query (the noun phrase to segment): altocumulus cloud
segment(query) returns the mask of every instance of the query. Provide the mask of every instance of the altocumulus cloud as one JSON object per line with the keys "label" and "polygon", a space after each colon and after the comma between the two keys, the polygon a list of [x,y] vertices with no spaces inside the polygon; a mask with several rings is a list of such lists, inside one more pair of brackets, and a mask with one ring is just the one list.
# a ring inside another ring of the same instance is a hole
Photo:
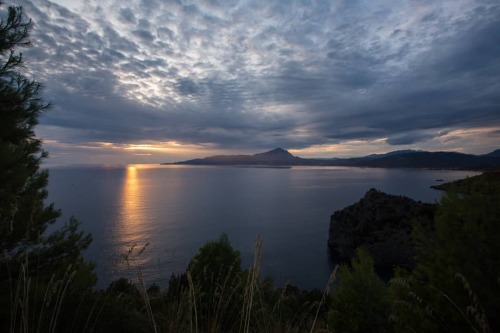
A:
{"label": "altocumulus cloud", "polygon": [[[479,0],[421,1],[268,1],[218,0],[182,1],[130,0],[117,1],[21,0],[21,4],[34,24],[32,35],[34,47],[24,52],[32,75],[46,84],[45,97],[56,106],[43,117],[39,132],[56,151],[91,143],[110,143],[118,147],[134,144],[172,142],[185,146],[208,147],[213,150],[256,151],[280,146],[306,152],[314,147],[335,147],[349,142],[376,143],[376,149],[388,150],[391,145],[433,149],[456,149],[481,153],[498,146],[500,121],[500,4],[496,1]],[[464,140],[472,132],[473,140]]]}

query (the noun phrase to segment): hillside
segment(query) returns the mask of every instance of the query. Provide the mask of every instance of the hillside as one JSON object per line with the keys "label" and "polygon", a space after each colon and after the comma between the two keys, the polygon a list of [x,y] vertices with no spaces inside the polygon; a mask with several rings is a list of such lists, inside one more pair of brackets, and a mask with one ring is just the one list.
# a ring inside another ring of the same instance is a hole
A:
{"label": "hillside", "polygon": [[175,164],[198,165],[275,165],[279,166],[290,165],[307,165],[307,159],[303,159],[299,157],[295,157],[286,150],[279,148],[267,152],[254,154],[255,155],[219,155],[173,163]]}
{"label": "hillside", "polygon": [[492,170],[494,171],[484,172],[483,174],[458,180],[451,182],[438,185],[430,186],[434,189],[450,192],[467,193],[472,191],[481,192],[485,194],[493,193],[500,188],[500,170]]}
{"label": "hillside", "polygon": [[415,251],[411,238],[411,234],[414,224],[418,224],[425,229],[430,229],[436,209],[435,205],[412,200],[406,197],[387,194],[371,188],[360,201],[335,212],[331,217],[329,231],[328,245],[344,260],[349,260],[353,258],[357,248],[362,247],[371,255],[376,265],[392,267],[397,266],[411,267],[414,263]]}
{"label": "hillside", "polygon": [[191,165],[251,165],[274,166],[342,166],[365,167],[390,168],[415,168],[438,169],[475,170],[492,170],[500,168],[500,149],[486,155],[476,155],[453,152],[432,152],[408,150],[395,151],[384,154],[373,154],[361,157],[349,158],[303,158],[295,156],[282,148],[278,148],[267,152],[250,155],[218,155],[177,162],[172,164]]}

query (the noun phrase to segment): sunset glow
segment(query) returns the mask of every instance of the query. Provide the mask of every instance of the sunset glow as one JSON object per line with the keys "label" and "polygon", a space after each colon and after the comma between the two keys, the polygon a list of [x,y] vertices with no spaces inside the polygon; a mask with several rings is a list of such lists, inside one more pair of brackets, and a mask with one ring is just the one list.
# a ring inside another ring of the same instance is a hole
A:
{"label": "sunset glow", "polygon": [[498,81],[500,76],[498,40],[500,4],[478,0],[449,0],[434,2],[359,1],[355,3],[326,1],[300,2],[233,1],[223,4],[201,1],[190,2],[154,1],[148,4],[138,1],[21,0],[26,15],[33,20],[32,47],[24,52],[32,75],[46,85],[44,95],[55,107],[42,117],[36,132],[44,139],[53,164],[83,163],[161,163],[219,154],[252,154],[281,147],[303,157],[351,157],[407,149],[437,151],[456,151],[482,155],[499,148],[500,123]]}

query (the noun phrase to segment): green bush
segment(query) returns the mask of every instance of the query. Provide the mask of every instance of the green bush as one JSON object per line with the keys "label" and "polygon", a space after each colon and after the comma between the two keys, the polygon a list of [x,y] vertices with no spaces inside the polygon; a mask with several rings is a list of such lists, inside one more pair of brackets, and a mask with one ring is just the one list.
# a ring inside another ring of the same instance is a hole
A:
{"label": "green bush", "polygon": [[435,223],[435,233],[429,235],[416,228],[414,234],[418,251],[417,264],[413,272],[399,275],[393,282],[395,309],[394,318],[399,331],[452,332],[492,332],[500,331],[500,282],[500,179],[489,174],[460,182],[457,190],[452,188],[443,198],[439,205]]}
{"label": "green bush", "polygon": [[341,265],[339,273],[339,283],[333,291],[333,295],[332,308],[328,315],[328,319],[329,327],[335,332],[387,332],[391,331],[389,322],[390,308],[390,301],[387,287],[375,272],[374,267],[373,260],[365,250],[359,249],[356,252],[356,256],[351,263],[352,268],[345,264]]}

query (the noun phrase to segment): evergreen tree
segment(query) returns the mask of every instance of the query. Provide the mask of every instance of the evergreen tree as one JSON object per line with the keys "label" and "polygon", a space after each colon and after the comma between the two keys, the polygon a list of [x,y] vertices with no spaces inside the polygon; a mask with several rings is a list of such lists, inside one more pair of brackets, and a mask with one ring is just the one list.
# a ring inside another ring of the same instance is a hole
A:
{"label": "evergreen tree", "polygon": [[356,251],[356,256],[351,263],[352,268],[345,264],[341,265],[339,273],[339,284],[333,291],[333,297],[332,308],[328,315],[329,326],[333,329],[333,332],[391,332],[389,321],[390,309],[390,302],[387,287],[375,272],[373,260],[367,252],[361,248]]}
{"label": "evergreen tree", "polygon": [[241,285],[241,260],[239,251],[233,249],[226,234],[224,234],[216,241],[211,241],[200,248],[198,253],[191,260],[188,266],[188,271],[192,281],[191,289],[198,295],[197,302],[197,306],[198,316],[200,319],[199,323],[203,331],[212,332],[233,332],[239,318],[242,301],[240,296],[243,292]]}
{"label": "evergreen tree", "polygon": [[236,277],[241,271],[241,260],[239,251],[233,249],[228,238],[227,234],[222,234],[218,241],[211,241],[200,248],[198,253],[190,261],[188,269],[192,276],[194,281],[204,285],[204,287],[211,288],[214,280],[221,283],[229,277]]}
{"label": "evergreen tree", "polygon": [[47,156],[41,148],[41,140],[36,138],[32,128],[37,124],[40,113],[48,107],[39,96],[41,85],[37,82],[29,79],[21,72],[23,64],[23,58],[21,53],[16,53],[17,47],[29,45],[28,34],[29,21],[24,21],[20,7],[9,7],[7,17],[0,21],[0,109],[1,114],[0,131],[0,233],[2,237],[0,241],[0,249],[2,256],[13,250],[18,251],[38,239],[49,223],[53,223],[60,213],[51,206],[45,208],[42,201],[46,196],[47,172],[39,172],[40,161]]}
{"label": "evergreen tree", "polygon": [[[29,318],[25,317],[27,305],[18,302],[37,302],[38,296],[43,295],[42,289],[60,285],[72,281],[71,288],[65,287],[65,293],[75,292],[78,288],[84,289],[95,282],[93,267],[82,259],[82,253],[91,242],[91,237],[78,231],[78,221],[72,219],[60,229],[48,235],[46,231],[48,226],[56,222],[62,213],[51,204],[46,206],[48,172],[40,170],[40,164],[48,155],[42,148],[42,141],[35,136],[34,129],[42,112],[48,109],[50,105],[44,102],[41,96],[42,84],[27,77],[25,73],[23,56],[19,49],[30,45],[29,35],[30,21],[24,18],[22,7],[10,6],[7,10],[0,13],[0,317],[1,325],[7,325],[12,318],[12,313],[22,308],[23,316],[17,316],[21,323],[12,323],[27,331]],[[30,299],[20,299],[14,295],[16,292],[35,293]],[[0,9],[4,8],[0,1]]]}
{"label": "evergreen tree", "polygon": [[498,317],[500,307],[500,173],[493,173],[462,182],[462,187],[451,191],[444,196],[439,206],[435,223],[435,234],[425,234],[422,230],[416,229],[414,237],[418,245],[418,253],[417,264],[412,273],[399,275],[392,283],[395,296],[395,317],[399,331],[418,332],[495,332],[500,331],[500,321]]}

